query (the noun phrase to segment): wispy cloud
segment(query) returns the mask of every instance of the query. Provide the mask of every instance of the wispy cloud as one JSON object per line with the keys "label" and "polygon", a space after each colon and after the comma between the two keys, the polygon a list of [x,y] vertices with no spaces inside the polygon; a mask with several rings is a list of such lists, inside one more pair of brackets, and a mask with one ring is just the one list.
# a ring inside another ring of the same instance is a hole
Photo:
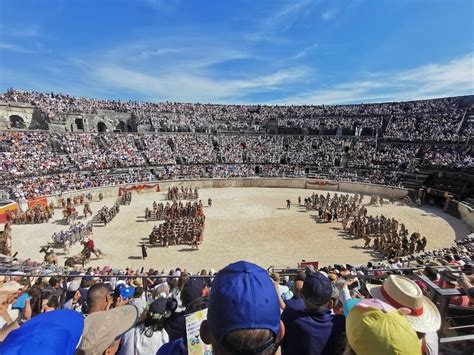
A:
{"label": "wispy cloud", "polygon": [[336,14],[336,10],[332,9],[333,10],[328,10],[323,12],[321,15],[321,19],[325,21],[328,21],[334,18]]}
{"label": "wispy cloud", "polygon": [[474,94],[474,52],[463,57],[454,59],[446,63],[424,65],[413,69],[396,72],[374,73],[367,75],[366,81],[364,79],[336,84],[332,86],[290,96],[273,102],[284,104],[340,104],[381,101],[392,101],[422,99],[460,95]]}
{"label": "wispy cloud", "polygon": [[0,35],[5,36],[17,38],[37,38],[43,35],[39,27],[40,26],[24,24],[20,26],[8,26],[4,24],[0,24]]}
{"label": "wispy cloud", "polygon": [[281,86],[299,80],[307,74],[306,70],[299,68],[290,68],[263,75],[233,80],[216,78],[190,72],[175,71],[167,72],[156,75],[123,67],[106,65],[98,68],[93,74],[96,80],[106,86],[115,89],[124,89],[138,93],[150,100],[168,100],[190,102],[235,102],[239,99],[251,93],[276,90]]}
{"label": "wispy cloud", "polygon": [[289,30],[303,17],[310,14],[311,8],[314,3],[312,0],[294,0],[284,5],[272,10],[270,14],[260,20],[256,30],[246,35],[245,38],[252,41],[263,42],[275,42],[277,43],[282,42],[282,38],[276,34],[285,32]]}
{"label": "wispy cloud", "polygon": [[17,44],[10,43],[6,42],[0,42],[0,50],[3,51],[7,51],[19,53],[33,53],[33,50],[24,46]]}
{"label": "wispy cloud", "polygon": [[313,50],[318,48],[318,44],[316,43],[313,44],[308,46],[307,46],[302,49],[294,55],[291,59],[296,60],[301,59],[305,57]]}

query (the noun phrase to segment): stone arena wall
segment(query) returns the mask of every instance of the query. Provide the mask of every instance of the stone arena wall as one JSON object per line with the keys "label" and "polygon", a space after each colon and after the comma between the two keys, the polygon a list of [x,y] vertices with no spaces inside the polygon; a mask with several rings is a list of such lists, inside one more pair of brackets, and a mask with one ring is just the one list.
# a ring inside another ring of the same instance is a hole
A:
{"label": "stone arena wall", "polygon": [[474,232],[474,210],[468,206],[462,203],[458,203],[458,210],[462,220],[469,226],[471,232]]}
{"label": "stone arena wall", "polygon": [[[199,179],[177,180],[170,181],[168,180],[152,181],[148,182],[100,187],[78,191],[64,192],[61,196],[65,198],[74,196],[80,193],[86,193],[90,192],[95,195],[101,192],[106,197],[118,196],[119,188],[129,186],[159,183],[161,191],[166,191],[168,187],[182,184],[200,188],[248,187],[287,188],[318,190],[353,193],[362,193],[366,195],[380,195],[386,197],[402,198],[408,194],[408,189],[372,184],[318,180],[313,180],[304,178],[236,178],[234,179]],[[156,191],[154,189],[144,190],[143,193]],[[57,196],[50,196],[51,199]]]}

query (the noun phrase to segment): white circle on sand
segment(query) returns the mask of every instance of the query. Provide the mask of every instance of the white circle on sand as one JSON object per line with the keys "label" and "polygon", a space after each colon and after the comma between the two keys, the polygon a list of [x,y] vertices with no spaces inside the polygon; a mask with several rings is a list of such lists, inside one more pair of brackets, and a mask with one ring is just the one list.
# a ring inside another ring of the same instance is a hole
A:
{"label": "white circle on sand", "polygon": [[[206,207],[208,197],[212,199],[212,206],[204,208],[206,218],[203,244],[197,252],[187,245],[164,247],[148,247],[148,258],[141,260],[141,242],[148,242],[148,237],[154,225],[162,222],[152,221],[144,222],[144,208],[151,208],[153,201],[165,202],[165,192],[133,194],[131,206],[121,206],[120,213],[108,226],[95,226],[93,239],[97,248],[101,249],[107,255],[97,261],[93,256],[88,266],[110,266],[114,268],[131,267],[160,270],[168,270],[179,267],[195,272],[211,268],[218,269],[236,260],[248,260],[266,268],[270,266],[283,266],[294,267],[303,259],[310,261],[319,261],[321,265],[339,263],[362,264],[379,258],[379,254],[374,253],[372,249],[363,249],[363,240],[350,239],[342,230],[341,223],[318,223],[312,218],[317,212],[307,213],[297,206],[297,198],[311,195],[313,190],[278,188],[204,188],[199,190],[200,197]],[[468,227],[460,220],[445,213],[440,208],[430,207],[417,208],[389,204],[387,200],[383,207],[367,207],[369,214],[396,218],[408,228],[409,232],[419,232],[428,238],[427,250],[450,246],[454,240],[465,237],[469,232]],[[50,241],[52,233],[69,228],[61,222],[61,210],[57,209],[53,218],[49,223],[30,225],[13,225],[12,230],[13,253],[19,251],[18,258],[42,261],[43,256],[39,252],[40,247]],[[116,200],[115,196],[90,204],[94,213],[104,205],[111,206]],[[64,264],[65,257],[61,249],[56,249],[60,265]],[[82,248],[77,244],[71,247],[70,256],[79,253]],[[83,206],[79,206],[80,221],[86,223],[82,215]],[[291,199],[292,205],[290,209],[286,208],[286,199]],[[364,203],[369,203],[369,197],[365,197]],[[326,195],[326,191],[314,191]]]}

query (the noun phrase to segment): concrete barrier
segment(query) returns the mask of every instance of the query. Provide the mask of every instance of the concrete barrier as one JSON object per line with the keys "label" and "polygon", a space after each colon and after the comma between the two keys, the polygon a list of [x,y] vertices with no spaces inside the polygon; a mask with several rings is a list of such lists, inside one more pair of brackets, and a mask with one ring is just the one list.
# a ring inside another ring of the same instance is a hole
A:
{"label": "concrete barrier", "polygon": [[471,234],[473,231],[474,233],[474,210],[467,205],[466,205],[462,203],[458,203],[458,210],[461,218],[463,222],[464,222],[469,226]]}
{"label": "concrete barrier", "polygon": [[[113,197],[118,196],[118,191],[122,187],[145,184],[154,184],[159,183],[161,191],[167,191],[168,187],[182,184],[200,188],[251,187],[282,188],[293,188],[315,190],[321,190],[352,193],[361,193],[367,195],[380,195],[386,197],[402,198],[408,194],[408,190],[406,189],[380,185],[362,183],[329,181],[319,180],[314,180],[302,178],[245,178],[223,179],[199,179],[151,181],[147,182],[117,185],[65,192],[60,195],[53,195],[48,197],[55,202],[55,198],[60,196],[64,198],[71,197],[84,193],[92,193],[95,198],[100,192],[105,197]],[[155,192],[154,188],[149,190],[145,190],[141,193]]]}

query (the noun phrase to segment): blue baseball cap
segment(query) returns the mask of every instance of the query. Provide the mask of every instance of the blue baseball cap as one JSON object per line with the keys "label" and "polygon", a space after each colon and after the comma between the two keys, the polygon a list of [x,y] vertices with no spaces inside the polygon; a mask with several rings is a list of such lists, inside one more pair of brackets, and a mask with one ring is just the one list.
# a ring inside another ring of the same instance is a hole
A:
{"label": "blue baseball cap", "polygon": [[304,282],[302,290],[302,296],[309,299],[310,298],[320,305],[323,305],[330,301],[333,291],[331,281],[326,276],[319,272],[313,272],[308,274]]}
{"label": "blue baseball cap", "polygon": [[124,299],[128,299],[133,297],[135,293],[135,289],[134,287],[126,286],[122,284],[116,287],[114,292],[115,296],[120,296]]}
{"label": "blue baseball cap", "polygon": [[219,271],[211,286],[211,292],[207,319],[214,339],[222,345],[225,337],[231,331],[247,329],[267,329],[274,333],[275,338],[279,334],[280,328],[280,309],[278,296],[275,287],[266,270],[252,263],[244,261],[238,261]]}
{"label": "blue baseball cap", "polygon": [[75,311],[63,309],[44,313],[34,317],[14,331],[10,332],[3,342],[0,345],[0,354],[5,355],[25,355],[29,354],[42,355],[74,355],[81,339],[82,334],[84,327],[84,317],[79,313]]}

